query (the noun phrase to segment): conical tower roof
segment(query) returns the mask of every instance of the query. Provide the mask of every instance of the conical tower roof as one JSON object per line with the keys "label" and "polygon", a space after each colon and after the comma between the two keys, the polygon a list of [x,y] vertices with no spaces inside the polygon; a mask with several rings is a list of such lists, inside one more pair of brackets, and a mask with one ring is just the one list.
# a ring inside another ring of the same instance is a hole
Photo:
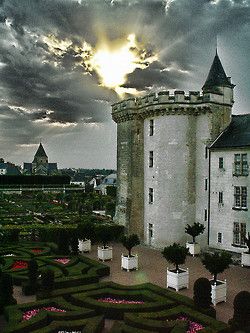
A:
{"label": "conical tower roof", "polygon": [[35,155],[35,157],[48,157],[46,154],[44,149],[41,143],[40,143],[39,147]]}
{"label": "conical tower roof", "polygon": [[226,75],[223,67],[220,60],[216,50],[216,54],[215,56],[211,67],[207,78],[205,83],[203,87],[202,88],[203,90],[207,90],[216,87],[220,87],[225,86],[232,87],[235,85],[231,84],[231,83],[229,79]]}

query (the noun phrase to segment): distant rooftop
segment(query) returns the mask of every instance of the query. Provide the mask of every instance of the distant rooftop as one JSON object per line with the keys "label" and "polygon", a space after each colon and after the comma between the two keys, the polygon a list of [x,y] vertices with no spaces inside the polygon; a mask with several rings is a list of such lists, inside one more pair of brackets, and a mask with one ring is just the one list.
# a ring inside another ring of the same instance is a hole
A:
{"label": "distant rooftop", "polygon": [[238,148],[243,147],[250,146],[250,114],[244,114],[242,115],[232,115],[232,119],[230,124],[214,142],[210,147],[211,148]]}
{"label": "distant rooftop", "polygon": [[46,154],[44,149],[41,143],[40,144],[37,151],[35,155],[35,157],[48,157]]}

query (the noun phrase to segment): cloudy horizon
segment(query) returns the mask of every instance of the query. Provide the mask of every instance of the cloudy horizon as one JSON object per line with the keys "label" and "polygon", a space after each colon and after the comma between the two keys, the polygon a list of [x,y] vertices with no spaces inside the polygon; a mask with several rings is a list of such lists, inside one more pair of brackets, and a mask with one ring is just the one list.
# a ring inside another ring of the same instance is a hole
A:
{"label": "cloudy horizon", "polygon": [[21,0],[0,0],[0,157],[20,165],[24,162],[31,162],[41,140],[50,162],[58,162],[59,167],[105,168],[116,169],[116,125],[111,118],[111,104],[131,95],[145,94],[151,91],[167,90],[200,90],[205,81],[214,57],[217,37],[218,52],[226,73],[236,85],[233,114],[249,113],[249,93],[250,87],[249,72],[250,30],[249,26],[250,8],[248,0],[157,0],[153,1],[135,0]]}

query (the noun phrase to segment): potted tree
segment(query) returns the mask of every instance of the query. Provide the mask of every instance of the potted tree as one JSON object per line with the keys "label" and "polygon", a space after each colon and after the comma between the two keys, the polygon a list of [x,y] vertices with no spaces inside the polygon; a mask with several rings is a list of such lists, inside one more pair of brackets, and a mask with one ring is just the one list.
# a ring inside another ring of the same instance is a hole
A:
{"label": "potted tree", "polygon": [[96,231],[97,233],[97,239],[102,242],[102,246],[98,246],[98,259],[103,261],[108,260],[112,260],[112,247],[108,246],[108,243],[113,240],[113,234],[111,229],[107,224],[103,224],[99,226],[98,227]]}
{"label": "potted tree", "polygon": [[121,242],[124,247],[128,250],[128,254],[126,255],[122,254],[121,257],[121,269],[125,269],[128,271],[134,269],[138,270],[138,256],[137,254],[133,255],[132,254],[131,252],[133,247],[140,244],[140,241],[138,235],[134,234],[132,234],[127,236],[125,235],[121,238]]}
{"label": "potted tree", "polygon": [[174,243],[174,244],[164,248],[163,252],[162,253],[166,260],[175,265],[175,268],[169,270],[167,267],[167,288],[170,287],[176,289],[177,292],[178,290],[184,288],[188,288],[189,280],[189,274],[188,269],[181,269],[180,270],[179,265],[184,264],[186,257],[188,253],[188,249],[186,247],[179,245],[181,244]]}
{"label": "potted tree", "polygon": [[90,222],[86,222],[78,224],[77,230],[79,242],[79,251],[82,252],[90,252],[91,250],[91,240],[94,236],[95,229],[94,228],[94,224]]}
{"label": "potted tree", "polygon": [[245,266],[250,266],[250,233],[248,233],[248,237],[245,237],[245,242],[247,246],[248,250],[247,252],[243,252],[241,258],[241,263],[242,267]]}
{"label": "potted tree", "polygon": [[222,281],[221,280],[217,280],[217,275],[227,269],[232,262],[231,254],[227,252],[216,252],[212,253],[204,253],[202,258],[202,262],[206,269],[213,275],[213,279],[211,280],[210,281],[212,289],[212,301],[213,305],[215,305],[220,302],[226,301],[226,293],[227,289],[226,280]]}
{"label": "potted tree", "polygon": [[193,238],[192,242],[188,242],[187,241],[186,246],[188,249],[190,254],[194,256],[200,253],[200,244],[198,243],[196,243],[195,238],[204,232],[205,228],[205,226],[204,225],[197,222],[196,222],[192,225],[187,224],[186,228],[185,229],[185,233],[189,234]]}

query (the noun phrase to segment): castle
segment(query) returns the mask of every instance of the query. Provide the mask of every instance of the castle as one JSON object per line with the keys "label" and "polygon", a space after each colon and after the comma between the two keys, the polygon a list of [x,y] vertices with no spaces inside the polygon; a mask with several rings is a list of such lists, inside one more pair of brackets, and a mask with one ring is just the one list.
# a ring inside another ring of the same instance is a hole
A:
{"label": "castle", "polygon": [[[117,203],[115,219],[118,223],[124,225],[129,233],[137,233],[146,244],[161,248],[176,242],[183,244],[188,238],[185,229],[187,223],[199,222],[205,225],[205,233],[199,237],[199,242],[204,246],[209,245],[219,248],[238,251],[245,246],[244,238],[247,228],[250,232],[249,221],[247,189],[249,183],[247,159],[250,153],[250,136],[245,138],[242,131],[240,146],[226,145],[233,131],[240,132],[240,116],[234,116],[232,121],[233,92],[234,86],[226,75],[217,52],[201,92],[191,91],[187,94],[182,91],[175,91],[172,96],[167,90],[150,94],[141,98],[132,98],[117,103],[112,106],[112,118],[117,124]],[[250,113],[245,118],[245,133],[250,132]],[[238,162],[240,166],[241,173],[236,175],[233,170]],[[216,146],[217,140],[224,140],[224,145]],[[245,174],[242,174],[242,167],[244,163]],[[236,228],[239,232],[237,238],[235,232]]]}
{"label": "castle", "polygon": [[33,175],[54,175],[58,173],[57,164],[58,163],[49,163],[48,161],[48,157],[41,143],[40,144],[34,156],[33,162],[31,163],[27,163],[25,162],[23,166],[23,172],[24,174]]}

